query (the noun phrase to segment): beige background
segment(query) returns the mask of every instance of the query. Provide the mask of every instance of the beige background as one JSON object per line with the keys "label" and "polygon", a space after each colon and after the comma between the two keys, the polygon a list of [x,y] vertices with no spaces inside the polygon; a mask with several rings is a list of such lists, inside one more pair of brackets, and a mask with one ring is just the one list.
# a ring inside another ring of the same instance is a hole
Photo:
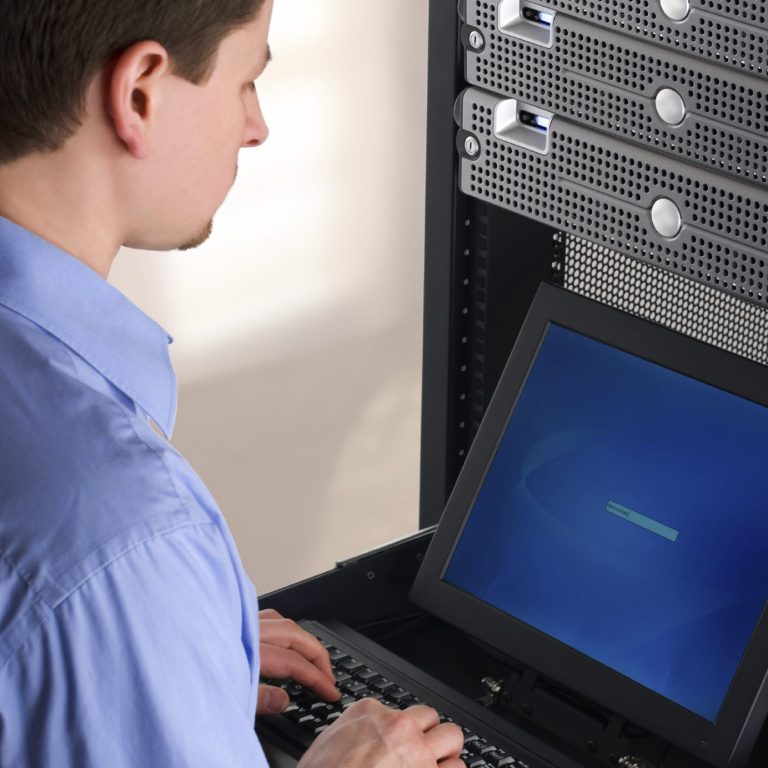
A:
{"label": "beige background", "polygon": [[333,566],[334,561],[418,529],[418,503],[427,42],[427,0],[391,0],[387,3],[363,3],[358,0],[277,0],[270,41],[274,58],[258,87],[271,135],[264,147],[242,152],[237,184],[218,216],[212,240],[194,252],[165,254],[124,251],[114,267],[111,281],[176,337],[172,350],[179,382],[180,409],[173,444],[186,455],[215,495],[234,533],[246,567],[262,594]]}

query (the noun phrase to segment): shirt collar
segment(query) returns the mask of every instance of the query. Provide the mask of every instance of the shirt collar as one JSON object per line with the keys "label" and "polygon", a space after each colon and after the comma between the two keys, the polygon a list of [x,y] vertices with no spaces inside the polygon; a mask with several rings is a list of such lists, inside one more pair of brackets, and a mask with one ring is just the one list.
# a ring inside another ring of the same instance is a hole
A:
{"label": "shirt collar", "polygon": [[74,257],[7,219],[0,217],[0,303],[35,323],[60,340],[81,357],[127,396],[153,420],[169,439],[172,433],[176,415],[177,397],[176,381],[168,349],[172,339],[161,327],[94,271]]}

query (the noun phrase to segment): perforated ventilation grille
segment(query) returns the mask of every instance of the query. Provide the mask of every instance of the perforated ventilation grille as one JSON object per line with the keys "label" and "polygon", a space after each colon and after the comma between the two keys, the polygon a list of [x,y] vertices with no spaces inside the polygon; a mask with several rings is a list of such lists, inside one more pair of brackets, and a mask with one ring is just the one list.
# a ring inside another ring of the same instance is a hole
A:
{"label": "perforated ventilation grille", "polygon": [[763,27],[768,27],[768,16],[762,0],[759,2],[750,2],[746,0],[724,3],[717,0],[700,0],[700,7],[722,15],[728,15],[734,18],[739,19],[750,24],[756,24]]}
{"label": "perforated ventilation grille", "polygon": [[[461,166],[461,191],[631,256],[642,259],[695,280],[765,305],[768,274],[768,195],[758,189],[706,171],[691,173],[691,167],[558,119],[552,123],[549,155],[541,155],[495,137],[492,120],[499,97],[471,88],[463,96],[463,128],[477,136],[481,152],[475,160],[463,159]],[[682,215],[683,229],[673,240],[662,238],[653,227],[650,209],[660,196],[675,201]]]}
{"label": "perforated ventilation grille", "polygon": [[768,36],[764,9],[755,2],[703,3],[696,4],[685,22],[673,22],[661,12],[658,0],[605,0],[598,2],[591,0],[572,1],[564,0],[537,0],[541,5],[588,20],[599,25],[616,29],[628,35],[649,40],[685,54],[704,58],[750,73],[764,76],[768,71]]}
{"label": "perforated ventilation grille", "polygon": [[578,238],[559,233],[555,235],[565,252],[564,286],[574,292],[660,324],[679,332],[763,364],[768,364],[768,311],[716,290]]}
{"label": "perforated ventilation grille", "polygon": [[[556,17],[553,48],[548,49],[498,31],[495,4],[470,0],[468,22],[482,30],[487,44],[480,54],[467,52],[467,81],[472,84],[526,102],[614,135],[751,182],[768,186],[768,82],[729,71],[603,30],[562,14]],[[671,88],[682,96],[688,114],[681,126],[674,127],[660,119],[654,100],[661,88]]]}

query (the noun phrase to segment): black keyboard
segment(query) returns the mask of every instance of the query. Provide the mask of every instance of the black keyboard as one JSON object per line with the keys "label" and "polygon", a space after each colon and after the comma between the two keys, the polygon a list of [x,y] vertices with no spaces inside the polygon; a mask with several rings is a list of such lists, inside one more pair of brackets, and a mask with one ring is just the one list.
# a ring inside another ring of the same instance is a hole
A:
{"label": "black keyboard", "polygon": [[496,730],[493,725],[503,725],[507,731],[510,726],[475,702],[457,694],[348,628],[330,622],[333,629],[314,622],[301,622],[302,626],[320,639],[329,652],[338,687],[342,694],[341,700],[333,703],[324,702],[300,684],[290,681],[263,680],[288,691],[292,703],[281,715],[258,718],[257,727],[261,734],[297,757],[311,745],[314,739],[332,725],[346,709],[362,698],[374,698],[388,706],[403,709],[418,704],[425,704],[438,710],[441,722],[454,722],[465,734],[464,750],[460,756],[468,768],[551,768],[556,765],[568,768],[577,766],[569,760],[553,762],[543,760],[510,740],[509,736]]}

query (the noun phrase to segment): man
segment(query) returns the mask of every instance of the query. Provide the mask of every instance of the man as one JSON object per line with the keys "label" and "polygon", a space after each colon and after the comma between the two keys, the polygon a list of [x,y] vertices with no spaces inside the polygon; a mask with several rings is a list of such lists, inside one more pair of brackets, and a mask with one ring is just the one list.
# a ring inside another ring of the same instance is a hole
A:
{"label": "man", "polygon": [[[281,689],[258,687],[259,676],[295,678],[330,701],[338,698],[327,653],[315,639],[272,611],[258,612],[255,593],[217,506],[188,464],[150,424],[169,437],[175,416],[175,384],[164,332],[105,281],[120,246],[160,250],[195,247],[210,234],[212,218],[235,179],[238,150],[261,145],[268,138],[254,83],[267,64],[271,0],[0,0],[0,766],[117,767],[133,766],[264,766],[264,757],[253,730],[254,714],[280,711],[288,702]],[[352,706],[306,753],[301,766],[460,766],[461,732],[424,706],[399,713],[369,700]]]}

